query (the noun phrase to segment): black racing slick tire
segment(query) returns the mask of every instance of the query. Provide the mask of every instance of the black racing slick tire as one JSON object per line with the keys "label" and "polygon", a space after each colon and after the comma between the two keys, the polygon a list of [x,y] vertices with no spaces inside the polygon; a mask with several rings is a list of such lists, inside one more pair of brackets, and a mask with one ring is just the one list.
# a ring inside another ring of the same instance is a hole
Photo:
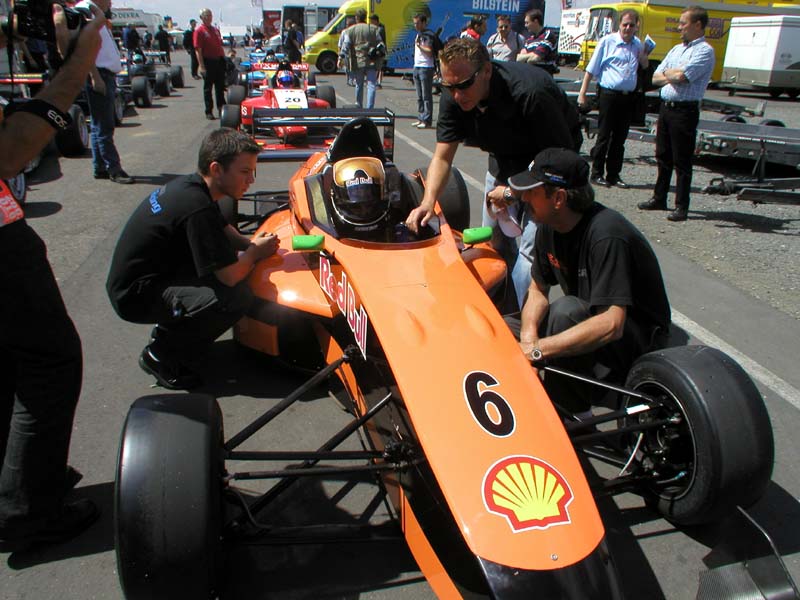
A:
{"label": "black racing slick tire", "polygon": [[[446,220],[452,229],[462,231],[470,226],[470,213],[469,196],[466,184],[460,172],[457,168],[453,167],[450,172],[450,175],[444,189],[441,194],[438,201]],[[419,171],[422,177],[423,181],[427,178],[427,168],[421,168]]]}
{"label": "black racing slick tire", "polygon": [[240,106],[247,97],[247,91],[245,87],[240,85],[234,85],[229,87],[228,91],[226,104]]}
{"label": "black racing slick tire", "polygon": [[153,92],[148,79],[146,76],[135,76],[131,81],[131,89],[134,102],[136,106],[147,108],[152,107]]}
{"label": "black racing slick tire", "polygon": [[86,151],[89,146],[89,129],[84,112],[77,104],[73,104],[69,109],[68,113],[72,121],[67,128],[58,132],[55,137],[55,143],[58,150],[63,156],[67,157],[82,156]]}
{"label": "black racing slick tire", "polygon": [[114,528],[118,573],[126,600],[173,600],[177,598],[208,599],[216,596],[221,560],[223,445],[222,418],[218,404],[212,396],[201,394],[163,394],[139,398],[130,408],[123,430],[116,470]]}
{"label": "black racing slick tire", "polygon": [[239,128],[241,121],[241,109],[239,105],[226,104],[221,108],[220,122],[220,126],[235,129]]}
{"label": "black racing slick tire", "polygon": [[324,74],[332,74],[337,72],[338,64],[338,55],[333,52],[323,52],[319,57],[316,64],[318,71]]}
{"label": "black racing slick tire", "polygon": [[[703,346],[682,346],[649,353],[636,360],[628,375],[625,387],[654,397],[663,407],[626,418],[626,423],[666,421],[664,425],[643,431],[636,454],[638,474],[645,476],[644,493],[646,501],[666,518],[679,525],[694,525],[720,520],[737,506],[749,507],[762,496],[771,478],[774,456],[773,434],[767,410],[755,385],[739,364],[721,351]],[[626,396],[623,401],[627,406],[641,404],[641,400]]]}
{"label": "black racing slick tire", "polygon": [[161,71],[156,74],[155,83],[155,91],[159,96],[164,97],[170,97],[170,74],[164,71]]}
{"label": "black racing slick tire", "polygon": [[183,67],[179,65],[172,65],[169,70],[169,74],[172,86],[177,89],[184,87],[184,74]]}
{"label": "black racing slick tire", "polygon": [[330,108],[336,108],[336,95],[334,87],[329,85],[321,85],[316,87],[316,97],[321,100],[325,101],[329,104]]}

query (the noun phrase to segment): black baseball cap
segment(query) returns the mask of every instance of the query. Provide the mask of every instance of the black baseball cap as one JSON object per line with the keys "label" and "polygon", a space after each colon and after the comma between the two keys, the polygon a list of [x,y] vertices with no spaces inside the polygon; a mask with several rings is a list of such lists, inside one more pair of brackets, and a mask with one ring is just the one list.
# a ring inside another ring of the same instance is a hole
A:
{"label": "black baseball cap", "polygon": [[512,189],[520,191],[531,189],[544,184],[549,184],[566,189],[571,189],[583,187],[589,183],[590,168],[588,162],[572,150],[554,147],[543,150],[537,154],[526,170],[511,176],[508,182]]}

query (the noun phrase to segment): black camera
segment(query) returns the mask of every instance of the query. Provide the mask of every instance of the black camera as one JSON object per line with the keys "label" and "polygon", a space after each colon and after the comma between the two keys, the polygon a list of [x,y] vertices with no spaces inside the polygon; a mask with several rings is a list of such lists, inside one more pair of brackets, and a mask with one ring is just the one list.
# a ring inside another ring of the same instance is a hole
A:
{"label": "black camera", "polygon": [[65,15],[68,29],[77,29],[92,18],[91,10],[83,7],[77,8],[66,6],[64,0],[15,0],[13,11],[17,18],[17,32],[20,36],[33,38],[55,43],[55,27],[53,21],[52,6],[59,3],[63,8]]}

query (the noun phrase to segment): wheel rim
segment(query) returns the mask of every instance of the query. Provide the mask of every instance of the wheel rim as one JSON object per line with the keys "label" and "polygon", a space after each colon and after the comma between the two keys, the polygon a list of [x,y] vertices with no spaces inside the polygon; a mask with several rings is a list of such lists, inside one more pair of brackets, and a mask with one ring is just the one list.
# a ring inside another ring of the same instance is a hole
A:
{"label": "wheel rim", "polygon": [[[663,404],[662,408],[643,412],[623,420],[623,425],[637,425],[666,420],[671,422],[652,429],[646,429],[641,432],[641,441],[637,444],[639,433],[632,433],[627,443],[626,451],[631,452],[636,449],[634,462],[637,466],[638,475],[650,480],[646,485],[648,490],[656,496],[674,501],[684,497],[692,489],[696,476],[697,445],[694,431],[683,407],[680,401],[672,392],[657,381],[646,381],[638,384],[634,390],[657,399]],[[646,402],[626,395],[623,401],[625,407]]]}

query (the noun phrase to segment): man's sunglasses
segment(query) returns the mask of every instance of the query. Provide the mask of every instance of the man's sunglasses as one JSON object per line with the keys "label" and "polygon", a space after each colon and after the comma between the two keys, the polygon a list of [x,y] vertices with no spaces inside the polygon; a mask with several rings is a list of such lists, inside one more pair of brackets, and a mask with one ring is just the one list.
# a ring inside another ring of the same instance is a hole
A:
{"label": "man's sunglasses", "polygon": [[477,74],[481,71],[483,67],[481,66],[468,78],[460,82],[452,84],[447,84],[443,82],[440,83],[440,87],[448,91],[456,90],[463,91],[468,89],[474,84]]}

